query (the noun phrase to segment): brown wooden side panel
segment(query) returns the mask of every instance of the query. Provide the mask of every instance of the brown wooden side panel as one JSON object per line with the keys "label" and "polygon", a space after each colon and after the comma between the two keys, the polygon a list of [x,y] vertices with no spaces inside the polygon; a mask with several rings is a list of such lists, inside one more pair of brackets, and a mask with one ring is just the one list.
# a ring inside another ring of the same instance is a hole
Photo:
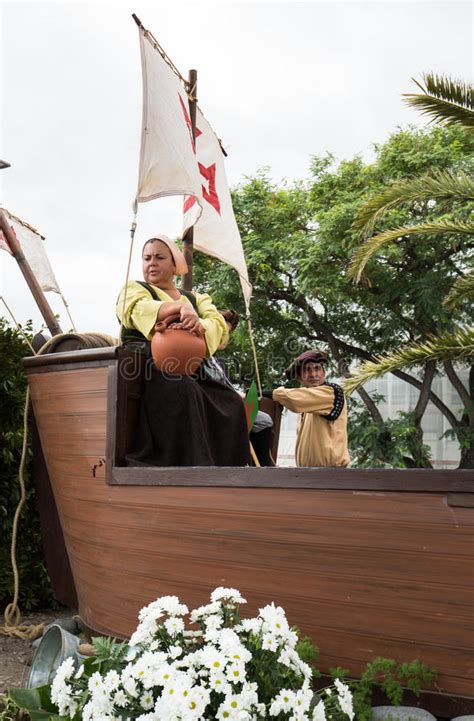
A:
{"label": "brown wooden side panel", "polygon": [[[74,517],[70,517],[70,542],[79,576],[90,591],[88,608],[83,611],[88,623],[99,622],[100,630],[128,635],[135,625],[132,621],[141,605],[162,593],[177,593],[191,605],[203,604],[214,585],[230,585],[240,588],[250,601],[249,612],[255,611],[259,604],[273,600],[286,608],[292,623],[306,630],[323,648],[323,656],[333,666],[346,638],[344,664],[357,671],[365,661],[377,655],[389,655],[405,661],[417,656],[441,670],[440,684],[449,692],[469,694],[472,672],[469,660],[473,645],[472,606],[474,587],[469,546],[472,542],[472,514],[466,509],[448,509],[441,495],[411,494],[411,505],[405,506],[404,494],[364,494],[344,492],[308,492],[303,502],[286,503],[294,491],[199,489],[200,503],[192,508],[196,489],[150,489],[138,503],[133,488],[122,488],[125,494],[111,502],[110,487],[107,499],[97,500],[86,538],[80,528],[86,523],[87,506],[75,499]],[[324,511],[347,503],[352,495],[354,519],[346,512],[343,522],[337,522],[337,515],[326,517]],[[396,524],[386,522],[391,510],[399,508]],[[401,511],[409,507],[408,519],[403,521]],[[265,495],[265,512],[259,505]],[[243,496],[248,498],[242,514]]]}
{"label": "brown wooden side panel", "polygon": [[188,488],[107,485],[105,479],[107,367],[29,375],[33,403],[79,597],[80,612],[87,624],[97,631],[127,637],[135,627],[138,610],[159,595],[177,593],[190,607],[204,603],[216,585],[236,586],[249,599],[248,614],[272,600],[286,608],[291,623],[310,635],[320,645],[325,668],[339,663],[358,673],[365,661],[382,654],[406,661],[418,657],[440,669],[440,684],[447,693],[474,695],[472,607],[474,588],[473,550],[474,509],[449,507],[442,493],[365,492],[350,490],[243,488]]}

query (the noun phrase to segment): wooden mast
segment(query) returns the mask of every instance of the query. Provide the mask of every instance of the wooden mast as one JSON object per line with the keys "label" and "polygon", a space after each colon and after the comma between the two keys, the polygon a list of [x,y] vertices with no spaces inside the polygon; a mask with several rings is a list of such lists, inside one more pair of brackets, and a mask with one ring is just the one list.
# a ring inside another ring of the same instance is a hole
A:
{"label": "wooden mast", "polygon": [[[186,262],[188,266],[188,272],[183,275],[181,286],[185,290],[192,291],[193,281],[193,227],[189,227],[183,238],[183,250]],[[197,70],[191,69],[188,76],[189,87],[188,92],[190,116],[193,139],[194,147],[196,140],[196,119],[197,97]]]}
{"label": "wooden mast", "polygon": [[22,248],[11,228],[3,211],[0,208],[0,229],[3,233],[10,249],[17,262],[24,277],[51,334],[56,335],[62,333],[61,328],[24,254]]}

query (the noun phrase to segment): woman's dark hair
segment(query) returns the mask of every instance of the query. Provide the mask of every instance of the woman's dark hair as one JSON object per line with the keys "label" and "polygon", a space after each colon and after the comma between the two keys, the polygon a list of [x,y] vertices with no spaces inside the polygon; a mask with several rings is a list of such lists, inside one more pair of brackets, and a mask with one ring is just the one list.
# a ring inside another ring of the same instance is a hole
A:
{"label": "woman's dark hair", "polygon": [[231,309],[224,309],[218,311],[230,325],[230,331],[233,332],[236,328],[238,324],[240,319],[240,315],[235,311]]}

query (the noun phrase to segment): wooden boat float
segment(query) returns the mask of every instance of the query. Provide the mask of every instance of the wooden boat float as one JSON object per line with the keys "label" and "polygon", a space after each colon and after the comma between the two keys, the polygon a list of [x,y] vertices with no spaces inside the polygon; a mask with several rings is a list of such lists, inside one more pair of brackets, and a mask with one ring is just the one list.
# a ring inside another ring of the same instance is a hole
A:
{"label": "wooden boat float", "polygon": [[94,632],[127,638],[134,629],[139,609],[161,594],[176,594],[191,607],[205,603],[212,588],[221,585],[237,587],[249,601],[245,611],[251,614],[271,600],[285,608],[290,621],[321,648],[321,668],[342,665],[356,674],[377,655],[405,661],[417,658],[439,669],[438,687],[447,695],[465,698],[464,713],[474,711],[473,601],[474,583],[474,485],[471,471],[262,468],[125,468],[123,458],[130,445],[144,371],[143,357],[112,347],[31,357],[24,360],[36,422],[77,592],[80,616]]}

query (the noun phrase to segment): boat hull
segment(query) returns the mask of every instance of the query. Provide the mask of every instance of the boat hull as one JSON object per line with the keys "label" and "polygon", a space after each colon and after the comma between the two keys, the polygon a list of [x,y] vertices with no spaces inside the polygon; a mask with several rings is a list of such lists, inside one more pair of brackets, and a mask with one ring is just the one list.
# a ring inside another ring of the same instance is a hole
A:
{"label": "boat hull", "polygon": [[77,592],[80,616],[94,632],[125,638],[134,630],[139,609],[162,594],[177,594],[190,608],[205,603],[215,586],[236,586],[248,600],[245,615],[272,601],[284,607],[290,622],[321,647],[320,668],[343,666],[357,676],[375,656],[387,656],[404,662],[417,658],[439,670],[438,685],[445,694],[473,697],[474,509],[470,505],[474,489],[466,471],[372,471],[352,469],[232,469],[222,468],[133,469],[116,466],[120,413],[123,403],[118,396],[120,357],[115,348],[104,351],[64,354],[26,361],[32,403]]}

